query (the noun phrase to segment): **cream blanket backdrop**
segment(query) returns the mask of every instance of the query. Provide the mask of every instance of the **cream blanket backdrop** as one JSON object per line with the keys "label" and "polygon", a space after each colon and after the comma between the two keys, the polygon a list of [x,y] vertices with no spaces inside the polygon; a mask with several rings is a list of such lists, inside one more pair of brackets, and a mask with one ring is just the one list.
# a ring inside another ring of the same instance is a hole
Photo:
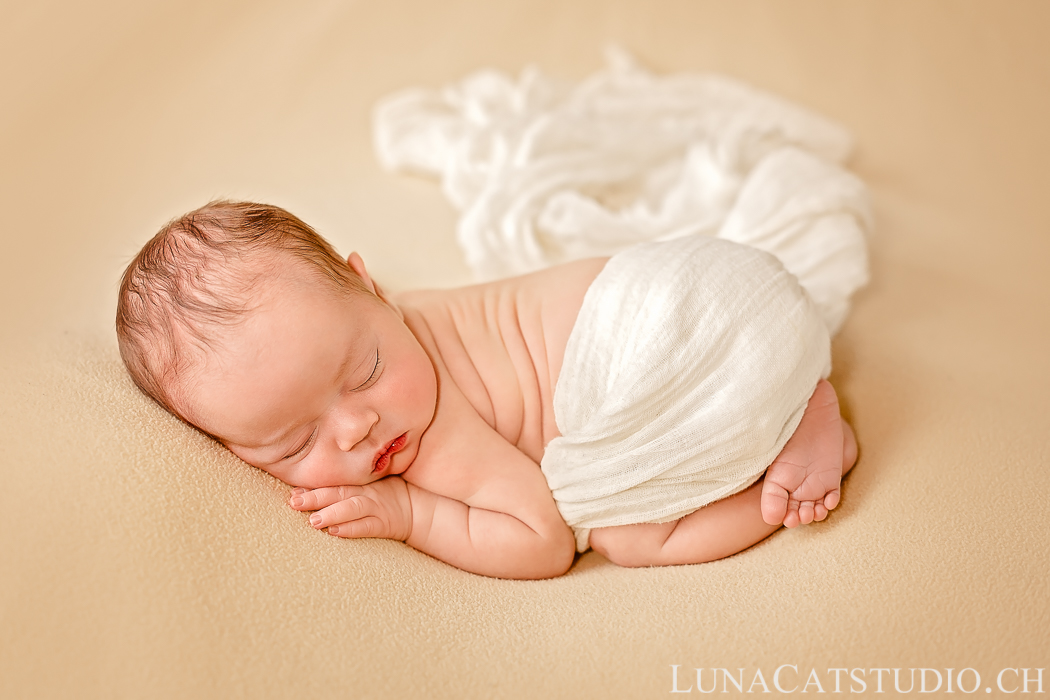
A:
{"label": "cream blanket backdrop", "polygon": [[[0,469],[0,698],[364,697],[667,697],[677,665],[679,689],[696,688],[696,668],[729,668],[749,685],[760,671],[771,690],[776,667],[787,690],[812,670],[830,695],[836,668],[861,669],[873,694],[877,668],[898,668],[906,691],[910,668],[975,669],[992,689],[1001,669],[1050,668],[1050,554],[1046,524],[1050,471],[1050,212],[1044,203],[1050,184],[1050,52],[1044,39],[1050,12],[1042,2],[892,2],[640,0],[383,2],[6,3],[0,25],[0,299]],[[871,189],[877,234],[871,240],[872,278],[833,344],[834,380],[860,439],[862,458],[845,483],[842,504],[824,524],[780,533],[736,557],[696,567],[619,570],[591,551],[556,581],[506,582],[468,575],[393,542],[340,542],[314,532],[284,505],[286,489],[164,415],[133,390],[118,363],[111,327],[117,276],[137,247],[168,218],[221,195],[283,204],[320,228],[344,252],[359,250],[378,278],[394,288],[465,283],[471,278],[454,240],[455,215],[434,184],[382,172],[371,148],[371,109],[380,97],[413,84],[438,87],[484,66],[514,73],[529,63],[574,81],[594,72],[607,43],[618,42],[658,72],[701,71],[727,74],[828,116],[852,130],[858,147],[850,166]],[[1010,691],[1022,672],[1005,671],[1001,682]]]}

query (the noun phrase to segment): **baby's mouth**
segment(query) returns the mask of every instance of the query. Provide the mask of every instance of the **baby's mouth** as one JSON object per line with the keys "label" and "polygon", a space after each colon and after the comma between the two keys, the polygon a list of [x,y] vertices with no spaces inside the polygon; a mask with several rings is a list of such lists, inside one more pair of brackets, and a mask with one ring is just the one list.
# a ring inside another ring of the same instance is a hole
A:
{"label": "baby's mouth", "polygon": [[401,450],[407,442],[407,432],[388,443],[383,450],[379,453],[374,461],[372,473],[379,473],[386,469],[390,462],[392,455]]}

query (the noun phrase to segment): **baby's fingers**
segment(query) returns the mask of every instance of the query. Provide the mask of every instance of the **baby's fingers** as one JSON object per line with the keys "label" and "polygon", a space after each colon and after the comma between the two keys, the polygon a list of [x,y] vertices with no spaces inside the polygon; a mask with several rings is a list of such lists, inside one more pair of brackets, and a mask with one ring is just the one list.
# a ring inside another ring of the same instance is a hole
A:
{"label": "baby's fingers", "polygon": [[362,496],[354,496],[334,503],[316,512],[310,516],[310,524],[318,529],[351,522],[375,514],[374,503]]}
{"label": "baby's fingers", "polygon": [[380,518],[376,517],[366,517],[361,519],[346,523],[330,526],[328,529],[329,534],[346,538],[355,538],[386,537],[385,528]]}
{"label": "baby's fingers", "polygon": [[326,487],[312,490],[306,489],[295,489],[289,499],[289,505],[298,510],[316,510],[330,506],[336,503],[350,498],[361,493],[363,488],[357,486],[340,486],[338,487]]}

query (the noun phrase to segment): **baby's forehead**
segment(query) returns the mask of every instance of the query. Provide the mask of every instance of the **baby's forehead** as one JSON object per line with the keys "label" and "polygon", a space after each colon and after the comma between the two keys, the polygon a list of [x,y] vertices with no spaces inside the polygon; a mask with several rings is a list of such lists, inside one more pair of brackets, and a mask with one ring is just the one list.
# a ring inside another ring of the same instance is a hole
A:
{"label": "baby's forehead", "polygon": [[261,321],[260,315],[279,309],[285,313],[305,313],[309,307],[357,300],[374,295],[355,289],[344,281],[287,251],[262,249],[234,256],[211,255],[198,271],[186,271],[188,286],[184,294],[171,298],[172,310],[186,332],[186,339],[214,362],[230,355],[230,346],[242,346],[246,336],[246,331]]}
{"label": "baby's forehead", "polygon": [[297,313],[308,309],[335,304],[339,306],[378,302],[374,295],[344,285],[292,256],[279,256],[273,260],[261,261],[247,265],[239,284],[243,297],[238,304],[243,311],[243,321],[251,320],[258,314],[279,309],[285,313]]}

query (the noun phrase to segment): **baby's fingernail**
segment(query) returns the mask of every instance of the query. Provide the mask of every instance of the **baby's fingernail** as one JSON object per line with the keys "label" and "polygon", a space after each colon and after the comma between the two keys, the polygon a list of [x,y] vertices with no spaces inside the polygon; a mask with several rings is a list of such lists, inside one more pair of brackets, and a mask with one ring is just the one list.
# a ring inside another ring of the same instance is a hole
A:
{"label": "baby's fingernail", "polygon": [[322,519],[320,515],[315,514],[310,517],[310,522],[312,526],[317,527],[321,524]]}
{"label": "baby's fingernail", "polygon": [[334,535],[338,535],[339,533],[339,527],[337,526],[332,526],[328,528],[328,530],[329,534]]}
{"label": "baby's fingernail", "polygon": [[307,489],[301,488],[296,488],[291,491],[292,495],[296,495],[305,493]]}
{"label": "baby's fingernail", "polygon": [[303,497],[299,496],[293,496],[290,501],[291,505],[294,507],[299,507],[303,506],[305,501]]}

